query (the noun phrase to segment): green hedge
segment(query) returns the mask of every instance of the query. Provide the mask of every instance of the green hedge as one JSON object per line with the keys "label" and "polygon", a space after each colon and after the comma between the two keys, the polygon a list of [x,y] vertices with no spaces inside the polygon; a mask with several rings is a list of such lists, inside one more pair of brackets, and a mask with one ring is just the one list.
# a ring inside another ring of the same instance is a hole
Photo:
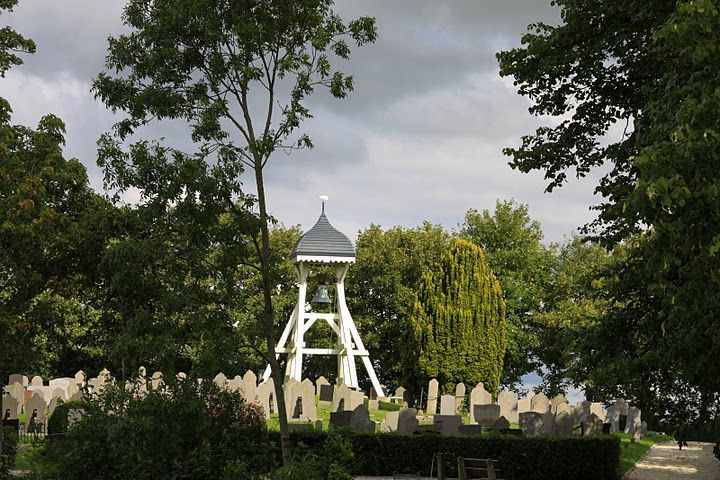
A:
{"label": "green hedge", "polygon": [[[352,474],[389,476],[395,473],[419,473],[429,475],[434,453],[444,453],[445,472],[448,477],[457,476],[457,456],[500,459],[503,470],[503,477],[512,480],[615,480],[619,479],[620,441],[614,437],[549,437],[539,438],[498,435],[479,437],[444,437],[429,434],[407,435],[389,433],[381,434],[359,434],[347,432],[356,459]],[[293,432],[293,444],[303,443],[311,450],[321,449],[326,435],[322,432]]]}

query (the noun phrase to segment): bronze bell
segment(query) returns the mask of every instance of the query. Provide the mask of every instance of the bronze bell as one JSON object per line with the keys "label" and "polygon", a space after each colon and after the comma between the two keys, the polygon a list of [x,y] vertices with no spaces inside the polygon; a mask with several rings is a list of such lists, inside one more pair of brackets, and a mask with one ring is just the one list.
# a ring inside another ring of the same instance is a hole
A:
{"label": "bronze bell", "polygon": [[317,289],[310,303],[317,304],[331,304],[332,302],[329,296],[327,286],[323,284],[319,284]]}

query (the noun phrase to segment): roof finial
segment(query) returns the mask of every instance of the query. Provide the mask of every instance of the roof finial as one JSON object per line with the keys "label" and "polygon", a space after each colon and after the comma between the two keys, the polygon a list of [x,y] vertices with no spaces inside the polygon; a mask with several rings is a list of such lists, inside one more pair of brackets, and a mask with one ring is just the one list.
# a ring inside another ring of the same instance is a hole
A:
{"label": "roof finial", "polygon": [[326,201],[328,201],[328,196],[324,194],[320,194],[319,197],[322,201],[322,214],[324,214],[325,202]]}

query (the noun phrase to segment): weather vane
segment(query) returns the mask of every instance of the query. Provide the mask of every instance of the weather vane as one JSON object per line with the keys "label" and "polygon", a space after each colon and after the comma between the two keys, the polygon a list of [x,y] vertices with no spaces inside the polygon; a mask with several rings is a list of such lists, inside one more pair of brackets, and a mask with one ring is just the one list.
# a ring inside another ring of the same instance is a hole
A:
{"label": "weather vane", "polygon": [[328,196],[324,194],[320,194],[319,197],[322,201],[322,213],[324,213],[325,202],[328,201]]}

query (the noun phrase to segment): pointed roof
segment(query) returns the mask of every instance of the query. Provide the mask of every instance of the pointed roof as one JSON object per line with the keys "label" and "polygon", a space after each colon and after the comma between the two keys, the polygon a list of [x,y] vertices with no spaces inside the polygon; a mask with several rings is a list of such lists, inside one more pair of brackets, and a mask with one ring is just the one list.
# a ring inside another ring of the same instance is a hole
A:
{"label": "pointed roof", "polygon": [[303,235],[291,252],[291,258],[295,258],[295,263],[302,261],[337,262],[354,262],[355,258],[355,251],[352,243],[346,235],[336,229],[331,225],[323,211],[315,225]]}

